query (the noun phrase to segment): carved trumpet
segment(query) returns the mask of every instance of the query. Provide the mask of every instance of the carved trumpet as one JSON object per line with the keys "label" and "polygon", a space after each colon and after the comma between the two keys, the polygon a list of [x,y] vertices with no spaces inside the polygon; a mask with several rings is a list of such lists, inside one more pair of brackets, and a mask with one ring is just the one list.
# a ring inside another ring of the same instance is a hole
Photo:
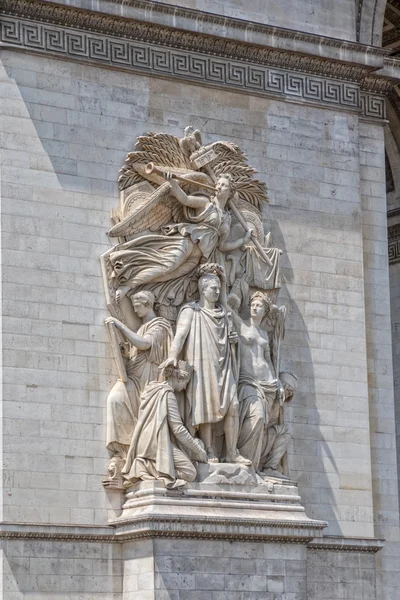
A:
{"label": "carved trumpet", "polygon": [[[176,174],[172,174],[172,178],[181,181],[185,183],[192,184],[209,190],[215,193],[216,189],[212,186],[180,176]],[[159,168],[151,162],[146,165],[145,169],[146,175],[155,174],[162,176],[165,176],[165,172]]]}

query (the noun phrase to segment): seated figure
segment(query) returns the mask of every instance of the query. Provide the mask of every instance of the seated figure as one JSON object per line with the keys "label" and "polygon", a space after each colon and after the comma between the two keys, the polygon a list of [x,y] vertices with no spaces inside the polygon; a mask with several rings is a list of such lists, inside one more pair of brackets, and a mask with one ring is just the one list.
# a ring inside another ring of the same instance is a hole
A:
{"label": "seated figure", "polygon": [[126,480],[126,487],[142,480],[163,480],[167,488],[175,488],[195,480],[197,472],[191,460],[207,462],[207,455],[200,440],[193,438],[189,432],[183,424],[179,411],[175,393],[184,389],[189,382],[193,369],[189,364],[180,360],[177,367],[167,367],[164,371],[166,381],[162,382],[153,381],[146,386],[141,395],[138,421],[132,439],[125,466],[122,472]]}

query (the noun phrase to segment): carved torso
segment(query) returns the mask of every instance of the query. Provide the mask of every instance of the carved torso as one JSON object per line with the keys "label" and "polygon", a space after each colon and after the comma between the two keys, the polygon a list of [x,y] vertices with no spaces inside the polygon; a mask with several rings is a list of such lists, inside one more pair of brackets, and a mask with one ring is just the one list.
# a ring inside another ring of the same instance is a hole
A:
{"label": "carved torso", "polygon": [[242,324],[239,339],[241,370],[244,373],[252,377],[257,381],[272,381],[275,377],[270,355],[268,334],[252,325]]}

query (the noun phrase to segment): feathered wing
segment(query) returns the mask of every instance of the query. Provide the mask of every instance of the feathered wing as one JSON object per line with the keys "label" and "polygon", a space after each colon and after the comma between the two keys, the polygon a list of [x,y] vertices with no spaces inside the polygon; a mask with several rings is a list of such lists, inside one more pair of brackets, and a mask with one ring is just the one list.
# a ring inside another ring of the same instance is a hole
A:
{"label": "feathered wing", "polygon": [[[137,150],[128,154],[124,165],[120,171],[120,175],[118,181],[120,190],[123,190],[132,185],[146,179],[152,180],[148,177],[144,177],[144,168],[150,161],[164,170],[173,170],[180,169],[185,173],[192,169],[189,158],[182,151],[178,138],[172,135],[163,133],[148,133],[147,135],[138,137],[137,145]],[[156,183],[160,183],[157,179]]]}
{"label": "feathered wing", "polygon": [[255,178],[256,170],[248,164],[246,154],[235,144],[228,142],[218,142],[212,144],[212,148],[217,156],[209,165],[217,177],[223,174],[230,173],[235,184],[236,190],[240,199],[246,202],[261,212],[263,202],[268,202],[267,189],[265,183]]}
{"label": "feathered wing", "polygon": [[274,367],[275,367],[276,375],[279,378],[280,364],[281,346],[285,335],[285,331],[286,307],[282,306],[276,311],[275,318],[275,325],[273,330],[272,339],[272,359]]}
{"label": "feathered wing", "polygon": [[146,198],[142,199],[132,207],[132,212],[120,222],[113,226],[107,234],[111,237],[129,237],[146,230],[157,231],[164,225],[171,221],[181,211],[181,206],[179,202],[170,195],[170,185],[166,182],[162,185]]}

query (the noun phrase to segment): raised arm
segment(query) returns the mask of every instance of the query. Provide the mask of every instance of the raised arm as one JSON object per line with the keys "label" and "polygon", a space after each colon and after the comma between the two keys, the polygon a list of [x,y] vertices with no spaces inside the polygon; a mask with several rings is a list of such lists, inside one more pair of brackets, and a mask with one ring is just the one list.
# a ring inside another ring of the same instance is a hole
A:
{"label": "raised arm", "polygon": [[148,350],[151,346],[152,341],[151,337],[141,336],[137,334],[124,325],[121,321],[113,317],[108,317],[105,322],[108,323],[114,323],[124,336],[132,345],[140,350]]}
{"label": "raised arm", "polygon": [[240,304],[241,304],[240,300],[236,295],[231,293],[227,299],[227,306],[231,313],[233,322],[236,329],[239,333],[241,331],[241,327],[244,323],[242,319],[237,312],[240,310]]}
{"label": "raised arm", "polygon": [[228,242],[229,233],[222,238],[221,236],[220,242],[218,248],[222,252],[226,252],[234,250],[244,245],[251,240],[252,234],[252,230],[248,230],[243,237],[233,241]]}
{"label": "raised arm", "polygon": [[178,357],[183,348],[185,342],[191,326],[193,314],[193,311],[189,309],[185,309],[181,312],[176,328],[176,333],[172,342],[168,358],[161,364],[159,368],[163,369],[170,365],[177,366],[178,362]]}
{"label": "raised arm", "polygon": [[205,209],[209,202],[208,198],[205,196],[189,196],[183,191],[175,180],[171,178],[168,180],[171,187],[171,194],[183,205],[191,208],[200,209]]}
{"label": "raised arm", "polygon": [[184,425],[181,418],[176,400],[171,391],[167,396],[168,412],[167,411],[169,425],[175,437],[182,445],[187,452],[201,462],[207,462],[207,455],[198,440],[194,439]]}

